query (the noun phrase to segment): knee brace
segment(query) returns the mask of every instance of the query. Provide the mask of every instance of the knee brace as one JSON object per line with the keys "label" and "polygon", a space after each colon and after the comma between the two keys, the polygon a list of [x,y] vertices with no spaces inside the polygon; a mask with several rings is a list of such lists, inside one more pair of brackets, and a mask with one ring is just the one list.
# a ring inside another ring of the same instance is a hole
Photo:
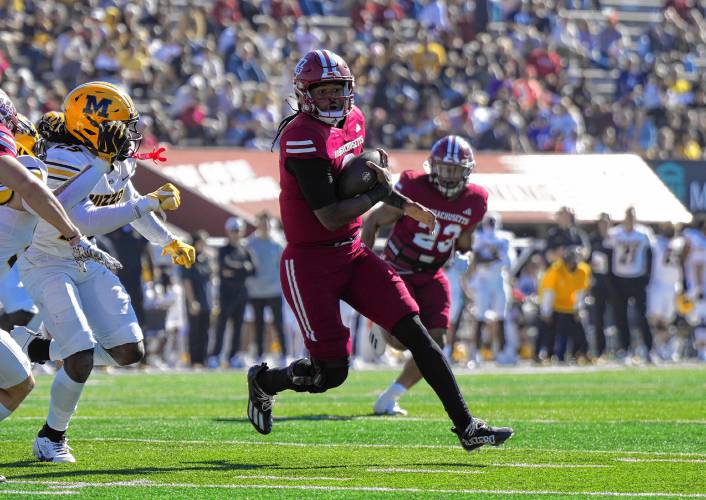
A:
{"label": "knee brace", "polygon": [[349,362],[348,358],[343,358],[335,360],[313,360],[304,358],[297,360],[291,363],[287,370],[288,377],[294,386],[294,390],[298,392],[321,393],[333,388],[340,386],[347,378]]}

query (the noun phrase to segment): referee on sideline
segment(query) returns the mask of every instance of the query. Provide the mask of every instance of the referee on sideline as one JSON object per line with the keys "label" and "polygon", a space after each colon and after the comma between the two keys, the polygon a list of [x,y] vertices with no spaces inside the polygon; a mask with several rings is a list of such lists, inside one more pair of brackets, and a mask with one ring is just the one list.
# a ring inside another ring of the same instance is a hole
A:
{"label": "referee on sideline", "polygon": [[646,350],[645,361],[651,362],[652,334],[646,315],[646,291],[650,278],[652,263],[651,236],[648,229],[635,223],[635,211],[634,207],[629,207],[626,211],[623,223],[609,230],[607,244],[612,250],[611,272],[613,277],[615,296],[614,311],[616,323],[620,335],[621,349],[618,356],[628,359],[631,345],[631,336],[628,320],[628,310],[630,298],[634,299],[638,325],[642,334]]}

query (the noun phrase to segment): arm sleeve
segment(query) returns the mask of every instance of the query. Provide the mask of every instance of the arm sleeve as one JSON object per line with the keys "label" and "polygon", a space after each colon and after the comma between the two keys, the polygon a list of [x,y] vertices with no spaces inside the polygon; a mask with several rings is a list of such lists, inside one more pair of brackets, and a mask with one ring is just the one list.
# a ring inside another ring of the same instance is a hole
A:
{"label": "arm sleeve", "polygon": [[66,209],[70,209],[88,196],[102,176],[108,171],[109,166],[107,162],[98,159],[95,163],[67,182],[65,188],[56,196],[59,201]]}
{"label": "arm sleeve", "polygon": [[[151,211],[134,220],[131,224],[137,231],[149,241],[163,247],[177,239]],[[125,195],[131,202],[139,198],[139,194],[132,185],[132,181],[128,181],[125,187]]]}
{"label": "arm sleeve", "polygon": [[89,236],[109,233],[117,229],[133,222],[139,215],[135,200],[131,200],[126,202],[100,207],[95,206],[87,197],[83,201],[78,203],[69,210],[70,219],[75,223],[82,233]]}
{"label": "arm sleeve", "polygon": [[322,158],[312,158],[302,159],[289,157],[286,161],[285,168],[294,175],[301,190],[309,206],[313,211],[337,202],[334,180],[330,161]]}

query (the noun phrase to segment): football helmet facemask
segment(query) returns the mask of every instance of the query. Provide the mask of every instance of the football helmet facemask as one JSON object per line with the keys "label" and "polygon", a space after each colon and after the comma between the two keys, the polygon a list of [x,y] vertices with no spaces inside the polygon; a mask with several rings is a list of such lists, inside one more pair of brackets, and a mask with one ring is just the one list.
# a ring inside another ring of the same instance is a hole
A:
{"label": "football helmet facemask", "polygon": [[438,140],[433,146],[429,157],[425,164],[425,168],[429,173],[429,180],[441,193],[445,198],[452,198],[462,191],[469,184],[469,177],[475,165],[474,155],[470,144],[460,136],[451,135]]}
{"label": "football helmet facemask", "polygon": [[[295,68],[293,82],[296,96],[300,111],[330,125],[334,125],[345,117],[351,112],[354,100],[354,78],[347,64],[340,56],[329,50],[315,50],[309,52],[299,60]],[[343,86],[340,94],[334,98],[341,101],[340,109],[334,110],[322,110],[316,104],[311,92],[314,87],[325,83],[339,83]]]}
{"label": "football helmet facemask", "polygon": [[98,129],[100,124],[105,121],[121,121],[125,123],[130,134],[131,145],[125,155],[116,159],[122,160],[134,154],[139,147],[142,137],[137,128],[139,115],[132,100],[128,94],[118,87],[106,82],[96,81],[82,84],[71,91],[64,100],[63,107],[67,131],[82,144],[92,151],[98,151]]}

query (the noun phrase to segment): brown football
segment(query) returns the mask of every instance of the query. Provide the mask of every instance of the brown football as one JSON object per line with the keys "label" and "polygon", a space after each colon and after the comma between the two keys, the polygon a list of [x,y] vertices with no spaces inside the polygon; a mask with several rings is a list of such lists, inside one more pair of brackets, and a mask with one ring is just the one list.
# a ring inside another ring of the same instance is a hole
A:
{"label": "brown football", "polygon": [[376,186],[377,182],[377,178],[375,172],[366,165],[369,160],[380,166],[381,162],[379,151],[366,151],[348,161],[336,179],[336,185],[337,195],[339,199],[348,199],[364,193]]}

